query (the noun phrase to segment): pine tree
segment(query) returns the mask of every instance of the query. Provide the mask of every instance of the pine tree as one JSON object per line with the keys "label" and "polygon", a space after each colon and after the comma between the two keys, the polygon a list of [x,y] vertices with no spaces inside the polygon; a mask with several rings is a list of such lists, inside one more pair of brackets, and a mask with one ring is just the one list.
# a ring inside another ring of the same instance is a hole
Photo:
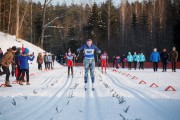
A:
{"label": "pine tree", "polygon": [[145,11],[142,11],[141,15],[140,16],[140,21],[139,25],[141,33],[139,35],[139,39],[138,37],[139,41],[138,46],[139,50],[137,51],[143,51],[141,50],[145,51],[146,49],[146,45],[150,44],[149,43],[149,38],[148,31],[149,33],[148,28],[148,19],[146,13],[145,15]]}
{"label": "pine tree", "polygon": [[97,13],[99,13],[97,4],[95,2],[92,8],[92,10],[89,17],[87,24],[86,28],[85,26],[86,32],[86,37],[93,39],[95,44],[97,44],[97,38],[98,32],[99,14]]}

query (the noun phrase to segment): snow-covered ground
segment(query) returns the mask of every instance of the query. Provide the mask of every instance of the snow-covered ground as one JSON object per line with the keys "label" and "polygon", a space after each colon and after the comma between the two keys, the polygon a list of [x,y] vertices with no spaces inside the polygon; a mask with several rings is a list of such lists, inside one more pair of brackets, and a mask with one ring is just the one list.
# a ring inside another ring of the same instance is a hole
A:
{"label": "snow-covered ground", "polygon": [[[55,65],[55,69],[50,71],[38,71],[36,61],[34,61],[30,66],[30,74],[35,75],[30,77],[30,86],[20,86],[14,83],[12,88],[8,88],[0,87],[0,120],[180,120],[180,78],[179,80],[180,70],[175,73],[171,73],[169,69],[167,73],[162,73],[161,70],[155,74],[152,69],[147,69],[139,71],[123,69],[115,70],[112,68],[108,68],[107,74],[102,74],[99,68],[96,68],[95,73],[96,80],[95,85],[95,91],[91,91],[91,83],[89,78],[89,90],[84,91],[83,75],[84,71],[82,67],[74,67],[74,78],[67,78],[67,68],[56,63]],[[4,37],[4,33],[0,33],[0,47],[5,51],[9,47],[14,45],[19,46],[23,44],[36,54],[43,51],[39,48],[25,41],[17,42],[13,36],[8,36]],[[165,91],[163,90],[170,85],[174,87],[177,91]],[[4,76],[0,76],[0,85],[4,82]],[[152,83],[156,83],[159,87],[149,87]],[[147,84],[139,84],[140,80],[144,80]],[[10,79],[12,83],[16,79],[12,77]],[[132,79],[133,77],[137,77],[137,79]]]}

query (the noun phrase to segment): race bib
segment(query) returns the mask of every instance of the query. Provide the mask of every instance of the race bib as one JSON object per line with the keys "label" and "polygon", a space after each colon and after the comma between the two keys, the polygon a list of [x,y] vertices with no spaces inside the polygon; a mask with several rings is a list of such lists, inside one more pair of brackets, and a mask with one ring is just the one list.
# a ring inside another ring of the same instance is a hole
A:
{"label": "race bib", "polygon": [[72,60],[73,58],[73,56],[67,56],[68,61],[69,60]]}
{"label": "race bib", "polygon": [[106,59],[108,57],[106,55],[102,55],[101,58],[102,59]]}
{"label": "race bib", "polygon": [[85,54],[86,55],[93,55],[94,53],[94,49],[86,49],[84,50]]}

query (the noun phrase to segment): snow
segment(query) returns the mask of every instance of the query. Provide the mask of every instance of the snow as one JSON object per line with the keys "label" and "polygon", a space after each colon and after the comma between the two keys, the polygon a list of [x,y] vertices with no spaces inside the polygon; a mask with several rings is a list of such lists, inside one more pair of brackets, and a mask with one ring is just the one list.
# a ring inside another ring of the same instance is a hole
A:
{"label": "snow", "polygon": [[[180,70],[178,69],[176,73],[172,73],[170,69],[165,74],[159,69],[155,74],[152,69],[136,70],[119,69],[115,71],[112,67],[107,69],[107,74],[101,74],[100,68],[96,68],[95,73],[96,80],[95,85],[95,91],[90,90],[92,85],[89,77],[88,90],[84,92],[84,85],[83,76],[84,72],[83,67],[74,67],[74,78],[67,78],[67,67],[62,66],[55,62],[55,69],[48,71],[38,71],[35,59],[30,66],[30,74],[34,74],[34,76],[30,76],[30,86],[13,84],[11,88],[0,87],[0,120],[71,120],[141,120],[180,120],[180,79],[179,81]],[[0,46],[3,50],[5,52],[7,48],[11,47],[14,45],[21,47],[22,44],[29,48],[31,52],[35,52],[35,56],[39,52],[43,52],[43,50],[23,40],[17,42],[14,36],[8,35],[4,35],[4,33],[0,33]],[[177,91],[164,91],[164,89],[169,86],[173,86]],[[4,83],[5,76],[0,76],[0,84]],[[159,87],[149,87],[152,83],[156,83]],[[142,79],[148,84],[138,84]],[[9,81],[13,82],[16,78],[11,77]],[[132,79],[135,75],[138,79]]]}

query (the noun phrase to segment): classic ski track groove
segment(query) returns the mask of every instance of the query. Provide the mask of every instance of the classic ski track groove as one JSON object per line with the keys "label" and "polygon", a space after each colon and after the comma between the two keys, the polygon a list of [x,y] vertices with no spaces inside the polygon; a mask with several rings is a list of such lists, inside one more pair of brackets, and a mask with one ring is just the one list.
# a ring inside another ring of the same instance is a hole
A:
{"label": "classic ski track groove", "polygon": [[125,85],[121,82],[115,77],[111,75],[113,74],[109,72],[109,73],[104,76],[108,77],[112,82],[112,83],[118,87],[127,91],[140,101],[146,104],[151,106],[152,108],[150,109],[158,109],[162,115],[162,116],[166,116],[166,118],[172,119],[168,117],[171,117],[161,109],[160,108],[156,102],[155,102],[150,98],[142,92],[140,92],[140,91],[129,87]]}
{"label": "classic ski track groove", "polygon": [[[44,107],[45,112],[49,112],[47,111],[51,109],[51,111],[54,106],[55,108],[55,104],[56,105],[62,100],[62,96],[63,98],[67,92],[74,81],[73,78],[70,77],[67,79],[68,83],[62,88],[63,92],[60,96],[59,99],[59,100],[54,101],[53,105],[52,102],[48,102],[48,104],[49,104],[52,105],[48,107],[48,106],[47,104],[47,108]],[[45,113],[40,113],[42,114],[37,116],[39,116],[38,119],[40,119],[40,117]],[[76,69],[75,73],[76,75],[77,71]],[[60,89],[59,93],[61,91]]]}
{"label": "classic ski track groove", "polygon": [[[48,104],[48,103],[52,103],[50,101],[54,99],[59,93],[60,92],[68,85],[70,85],[72,83],[72,79],[68,80],[70,79],[65,79],[67,80],[63,81],[63,85],[61,85],[61,86],[57,91],[56,89],[56,93],[54,90],[53,95],[54,96],[50,96],[52,97],[42,103],[39,104],[39,103],[38,99],[37,102],[33,103],[33,107],[35,103],[36,105],[37,103],[38,109],[37,107],[32,110],[31,111],[31,112],[26,115],[21,115],[21,118],[16,118],[17,120],[20,119],[21,120],[23,118],[28,119],[25,117],[29,117],[27,116],[33,114],[33,112],[38,111],[40,109],[42,109],[40,108]],[[27,105],[29,106],[22,106],[21,109],[25,109],[30,107],[32,104]],[[59,78],[60,76],[60,79],[66,78],[64,75],[67,75],[65,74],[62,76],[60,74]],[[64,95],[67,91],[67,90],[66,90],[63,92],[65,93],[60,96]],[[50,80],[53,80],[54,77],[58,77],[56,76],[51,77],[52,79]],[[66,88],[68,89],[68,87]],[[24,108],[25,107],[27,108]]]}
{"label": "classic ski track groove", "polygon": [[[59,73],[60,75],[61,76],[67,72],[63,72],[61,75],[60,72],[61,69],[58,69],[57,72],[55,72],[53,76],[50,77],[43,81],[40,85],[47,85],[49,82],[50,80],[51,82],[52,78],[56,77]],[[64,68],[65,70],[65,67]],[[62,69],[63,71],[63,68]],[[47,74],[48,74],[48,73],[47,72]]]}
{"label": "classic ski track groove", "polygon": [[[48,80],[52,80],[51,79],[56,77],[58,75],[59,71],[59,69],[56,69],[56,70],[53,76],[51,76],[47,78],[42,82],[44,82]],[[47,84],[43,85],[45,86],[41,85],[43,83],[40,84],[37,82],[38,85],[36,85],[32,88],[37,89],[35,88],[40,89],[39,85],[40,86],[42,87],[47,86]],[[11,98],[4,100],[0,101],[0,104],[2,104],[8,100],[11,100],[13,98]],[[24,85],[20,87],[23,87],[27,85],[24,84]],[[44,74],[43,72],[42,75]],[[61,67],[60,69],[62,69]],[[18,85],[17,83],[16,85]],[[30,85],[29,87],[31,87]],[[53,72],[54,72],[54,71],[53,70]],[[56,71],[57,71],[57,72],[56,73]],[[63,72],[63,74],[64,74],[64,73]],[[30,79],[31,79],[31,78],[30,77]],[[12,85],[12,87],[13,87],[13,86]],[[6,89],[6,88],[5,87],[5,89]]]}
{"label": "classic ski track groove", "polygon": [[[83,119],[86,120],[93,120],[91,119],[96,120],[103,120],[102,117],[101,113],[100,112],[100,107],[99,102],[98,95],[96,91],[97,91],[99,90],[95,88],[95,89],[93,92],[91,86],[90,87],[89,82],[91,82],[90,78],[91,79],[89,76],[88,80],[89,78],[88,83],[88,87],[86,91],[84,89],[85,94],[83,108],[84,113],[83,115]],[[95,83],[96,84],[100,84],[97,79]],[[91,111],[96,114],[92,114],[94,115],[90,114],[93,113]],[[98,76],[94,77],[97,78],[97,77]]]}

